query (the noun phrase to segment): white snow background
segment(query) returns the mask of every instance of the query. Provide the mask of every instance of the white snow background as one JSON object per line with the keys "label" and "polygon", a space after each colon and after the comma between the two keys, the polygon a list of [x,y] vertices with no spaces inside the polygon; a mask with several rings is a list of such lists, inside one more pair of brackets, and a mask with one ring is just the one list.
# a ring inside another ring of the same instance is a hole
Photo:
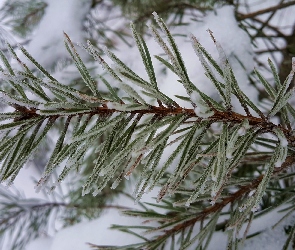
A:
{"label": "white snow background", "polygon": [[[248,35],[238,26],[234,16],[234,10],[230,7],[223,7],[213,12],[209,13],[201,23],[192,22],[189,26],[176,27],[172,30],[172,34],[187,34],[191,33],[197,37],[202,45],[217,59],[218,53],[207,31],[208,28],[213,31],[214,36],[222,46],[232,65],[238,81],[242,89],[256,102],[258,93],[248,84],[247,75],[254,67],[253,56],[253,51]],[[26,48],[45,68],[51,66],[53,62],[69,56],[63,44],[63,30],[67,33],[75,43],[83,43],[81,29],[81,24],[90,7],[89,0],[47,0],[48,6],[44,17],[34,34],[32,41]],[[89,222],[83,222],[71,227],[63,229],[49,236],[42,236],[29,244],[25,250],[83,250],[90,249],[87,242],[99,245],[120,245],[140,242],[136,238],[118,231],[108,229],[111,224],[135,225],[139,222],[123,216],[116,210],[110,209],[99,218]],[[275,211],[253,222],[249,234],[261,230],[268,229],[264,233],[245,242],[244,249],[248,250],[259,249],[281,249],[286,237],[281,224],[272,231],[271,227],[283,216]],[[188,37],[177,36],[176,41],[181,52],[191,78],[200,89],[215,98],[219,98],[213,86],[205,76],[202,68],[193,50]],[[153,60],[161,90],[175,100],[174,94],[187,96],[181,84],[177,82],[177,77],[168,70],[166,75],[161,74],[162,66],[157,60]],[[141,63],[139,53],[136,47],[130,48],[123,43],[115,53],[118,57],[140,75],[146,75],[143,64]],[[38,178],[34,169],[30,168],[21,171],[15,182],[15,186],[24,192],[27,197],[40,197],[40,194],[36,194],[30,176]],[[226,249],[226,238],[225,233],[219,232],[214,234],[209,250]],[[146,41],[151,53],[157,55],[163,52],[158,44],[151,38]],[[131,207],[135,206],[133,201],[121,197],[113,204]],[[152,198],[157,196],[156,190],[143,197],[142,201],[153,202]],[[56,73],[55,77],[62,82],[68,82],[68,74]],[[277,4],[277,0],[262,1],[265,7]],[[251,10],[260,9],[262,4],[254,4]],[[235,56],[240,59],[246,70],[242,68],[235,58]],[[98,73],[103,72],[98,62],[96,65]],[[187,106],[187,103],[177,100],[182,106]],[[86,59],[87,55],[82,53],[82,57]],[[284,18],[282,25],[288,22]],[[113,25],[118,25],[122,21],[117,19],[118,23]],[[170,154],[166,150],[164,154]],[[268,16],[263,14],[262,18]]]}

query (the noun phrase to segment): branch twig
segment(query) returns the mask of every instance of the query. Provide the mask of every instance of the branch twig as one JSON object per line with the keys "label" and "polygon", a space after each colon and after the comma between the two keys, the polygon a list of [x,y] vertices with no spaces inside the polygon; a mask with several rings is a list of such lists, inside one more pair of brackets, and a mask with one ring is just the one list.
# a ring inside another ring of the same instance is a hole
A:
{"label": "branch twig", "polygon": [[295,5],[295,1],[292,1],[284,3],[278,5],[267,8],[261,10],[246,14],[239,13],[237,17],[238,20],[240,21],[245,19],[252,18],[258,15],[264,14],[270,12],[280,9],[282,9],[290,6]]}

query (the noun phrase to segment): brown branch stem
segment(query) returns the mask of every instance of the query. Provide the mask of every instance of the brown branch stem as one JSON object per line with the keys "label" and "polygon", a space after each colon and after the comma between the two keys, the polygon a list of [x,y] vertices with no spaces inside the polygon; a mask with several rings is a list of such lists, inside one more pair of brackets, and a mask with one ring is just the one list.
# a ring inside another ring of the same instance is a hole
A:
{"label": "brown branch stem", "polygon": [[245,14],[239,13],[237,19],[240,21],[248,18],[252,18],[258,15],[264,14],[269,12],[276,11],[276,10],[285,8],[290,6],[295,5],[295,1],[291,1],[289,2],[288,2],[280,4],[270,7],[257,11],[251,13]]}
{"label": "brown branch stem", "polygon": [[[256,117],[247,115],[243,115],[232,111],[219,111],[215,109],[213,115],[207,119],[213,122],[228,122],[237,124],[241,124],[245,119],[248,119],[250,125],[258,127],[261,131],[266,132],[271,132],[274,128],[278,128],[283,132],[290,142],[295,143],[295,136],[291,136],[292,132],[288,129],[284,128],[280,125],[277,125],[269,121],[265,118]],[[142,109],[138,110],[128,111],[128,113],[135,115],[136,114],[142,115],[151,114],[161,117],[180,115],[182,114],[187,116],[187,118],[198,118],[197,122],[200,122],[202,119],[195,114],[194,109],[184,108],[173,108],[161,106],[159,107],[155,106],[151,106],[146,109]],[[106,116],[111,115],[117,112],[127,112],[114,109],[110,109],[105,105],[101,107],[96,107],[91,110],[93,111],[85,111],[85,113],[78,115],[88,115],[86,114],[95,115],[99,115]],[[37,114],[37,109],[28,109],[24,107],[21,109],[16,109],[22,113],[21,118],[17,118],[16,121],[26,119],[35,118],[41,115]],[[45,118],[56,118],[69,115],[60,115],[46,116],[42,115]],[[70,115],[73,116],[73,114]]]}

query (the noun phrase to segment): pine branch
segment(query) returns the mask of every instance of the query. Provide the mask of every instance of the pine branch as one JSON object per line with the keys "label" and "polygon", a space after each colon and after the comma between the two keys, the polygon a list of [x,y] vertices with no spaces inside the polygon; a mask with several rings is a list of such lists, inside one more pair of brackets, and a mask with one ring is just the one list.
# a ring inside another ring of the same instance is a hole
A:
{"label": "pine branch", "polygon": [[[222,211],[224,207],[230,203],[233,203],[243,197],[251,191],[256,189],[263,179],[264,175],[261,175],[255,179],[250,183],[248,185],[242,186],[239,190],[232,194],[228,197],[224,198],[222,198],[222,201],[214,204],[213,206],[206,208],[200,212],[193,218],[175,226],[171,229],[169,230],[165,230],[165,234],[154,240],[157,241],[162,237],[167,237],[167,235],[170,235],[175,234],[182,230],[187,228],[193,225],[195,225],[196,222],[205,220],[208,217],[213,214]],[[295,155],[288,157],[282,166],[274,171],[272,175],[274,177],[275,177],[280,173],[282,172],[295,163]]]}
{"label": "pine branch", "polygon": [[[157,186],[162,187],[156,200],[165,202],[164,197],[168,194],[177,196],[178,192],[185,192],[184,199],[174,201],[165,207],[172,209],[173,205],[180,206],[177,217],[170,216],[168,221],[165,216],[149,211],[142,212],[126,211],[132,216],[157,217],[161,225],[148,231],[165,231],[162,235],[141,245],[154,249],[165,245],[168,238],[181,234],[183,250],[198,241],[199,246],[208,246],[220,214],[224,210],[226,205],[231,204],[233,209],[229,216],[228,228],[238,232],[243,224],[261,206],[263,197],[276,175],[286,172],[287,167],[294,164],[295,137],[293,126],[295,115],[294,109],[288,102],[294,93],[294,88],[289,88],[295,69],[295,61],[293,60],[291,72],[282,84],[273,63],[269,59],[269,64],[276,84],[274,88],[257,70],[255,73],[268,94],[270,105],[269,110],[262,112],[241,89],[223,49],[210,31],[210,35],[217,48],[221,63],[216,62],[195,37],[191,35],[192,45],[208,77],[215,87],[221,98],[220,103],[198,89],[189,76],[185,63],[174,39],[163,20],[154,12],[155,19],[167,41],[154,26],[150,26],[150,31],[170,61],[157,57],[160,61],[178,77],[187,94],[181,98],[190,102],[191,108],[183,108],[174,100],[159,89],[154,67],[147,45],[132,24],[131,29],[149,80],[136,73],[109,50],[105,48],[105,53],[116,66],[111,67],[102,57],[97,49],[89,42],[84,47],[109,74],[109,78],[99,77],[109,90],[108,95],[103,94],[98,88],[96,82],[79,56],[70,38],[65,33],[65,45],[90,93],[84,93],[59,82],[45,69],[20,45],[20,50],[42,73],[43,77],[36,77],[8,44],[8,49],[22,68],[20,72],[15,71],[2,53],[1,57],[6,69],[1,69],[1,78],[11,84],[11,91],[1,91],[0,101],[15,109],[15,112],[0,113],[0,131],[4,132],[0,145],[0,180],[10,185],[28,160],[32,157],[44,139],[59,120],[63,123],[60,133],[44,171],[37,185],[38,189],[49,185],[49,180],[57,167],[63,166],[55,184],[49,187],[52,191],[72,172],[78,173],[82,170],[88,169],[83,186],[82,196],[91,192],[94,196],[105,190],[109,182],[113,181],[111,188],[115,189],[122,181],[124,176],[127,180],[131,174],[137,175],[134,195],[137,202],[141,200],[142,195]],[[250,159],[257,150],[259,163],[252,162],[253,170],[250,177],[242,173],[246,159]],[[233,95],[237,98],[245,114],[235,112],[232,103]],[[209,219],[198,234],[193,233],[193,228],[196,222],[202,221]],[[119,83],[125,93],[119,96],[109,79]],[[89,152],[95,157],[94,162],[85,167],[85,159]],[[284,119],[284,124],[275,124],[271,119],[280,114]],[[163,154],[172,145],[176,145],[167,158],[163,160]],[[194,205],[200,201],[206,207],[200,211],[200,207]],[[264,138],[271,134],[275,136],[275,140]],[[185,206],[190,208],[182,216],[178,214],[185,210]],[[34,98],[28,98],[27,91],[33,93]],[[258,152],[261,147],[267,148],[266,152]],[[259,171],[259,177],[253,180],[255,173]],[[239,188],[235,193],[231,193],[231,188]],[[241,179],[247,184],[241,186]],[[128,233],[137,234],[129,229]],[[209,199],[212,206],[208,208]]]}

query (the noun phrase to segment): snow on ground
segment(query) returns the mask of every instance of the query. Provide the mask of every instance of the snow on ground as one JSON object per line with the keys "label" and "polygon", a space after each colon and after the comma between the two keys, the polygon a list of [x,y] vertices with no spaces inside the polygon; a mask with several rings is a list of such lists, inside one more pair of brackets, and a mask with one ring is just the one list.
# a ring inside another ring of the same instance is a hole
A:
{"label": "snow on ground", "polygon": [[[257,220],[254,220],[252,225],[248,233],[251,234],[262,231],[262,233],[255,237],[251,238],[244,243],[243,250],[251,250],[255,249],[266,250],[274,250],[283,249],[284,244],[287,240],[288,234],[284,233],[288,226],[293,226],[295,221],[294,218],[294,214],[286,218],[280,223],[274,227],[273,226],[286,214],[279,211],[285,207],[280,207],[269,213],[263,216]],[[291,250],[291,246],[287,249]]]}
{"label": "snow on ground", "polygon": [[64,46],[64,37],[63,32],[65,32],[69,35],[73,42],[83,42],[82,26],[82,22],[89,11],[91,2],[87,0],[47,0],[48,6],[45,11],[45,14],[34,34],[34,37],[26,48],[31,54],[43,67],[48,68],[52,67],[59,59],[70,58]]}
{"label": "snow on ground", "polygon": [[[63,229],[59,231],[52,237],[48,236],[48,237],[43,236],[31,242],[26,248],[26,250],[37,250],[42,244],[46,245],[46,250],[90,250],[88,243],[100,245],[124,245],[142,242],[136,237],[117,230],[112,230],[108,228],[113,224],[126,225],[132,226],[141,224],[144,220],[122,215],[118,209],[106,209],[100,218],[87,222],[83,222]],[[134,207],[141,208],[133,203],[135,202],[123,196],[121,196],[111,204],[126,207]],[[150,194],[143,199],[144,202],[153,202],[158,190],[153,190]],[[150,223],[149,225],[154,225]]]}

